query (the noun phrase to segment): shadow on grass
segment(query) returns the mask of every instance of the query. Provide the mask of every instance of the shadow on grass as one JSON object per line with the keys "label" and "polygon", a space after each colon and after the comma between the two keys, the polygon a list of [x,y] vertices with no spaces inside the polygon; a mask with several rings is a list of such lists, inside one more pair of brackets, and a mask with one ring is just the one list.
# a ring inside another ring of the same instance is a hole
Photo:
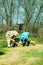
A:
{"label": "shadow on grass", "polygon": [[5,53],[4,52],[0,52],[0,55],[4,55]]}

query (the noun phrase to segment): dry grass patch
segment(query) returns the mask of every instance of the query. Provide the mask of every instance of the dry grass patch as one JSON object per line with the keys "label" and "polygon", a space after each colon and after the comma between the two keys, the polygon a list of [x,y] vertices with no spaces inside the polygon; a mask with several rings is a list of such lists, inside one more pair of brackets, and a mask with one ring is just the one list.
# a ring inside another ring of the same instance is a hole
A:
{"label": "dry grass patch", "polygon": [[[43,62],[43,45],[41,44],[36,44],[35,46],[31,46],[27,47],[28,46],[23,47],[19,47],[11,48],[7,48],[8,51],[9,52],[4,55],[0,56],[0,65],[37,65],[35,64],[40,65],[43,63],[42,60]],[[40,64],[38,63],[41,62]]]}

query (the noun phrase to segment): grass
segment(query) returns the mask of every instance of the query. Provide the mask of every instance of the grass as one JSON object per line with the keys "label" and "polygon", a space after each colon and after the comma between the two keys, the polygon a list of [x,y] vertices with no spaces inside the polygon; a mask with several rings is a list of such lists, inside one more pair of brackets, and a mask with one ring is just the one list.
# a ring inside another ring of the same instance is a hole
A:
{"label": "grass", "polygon": [[7,46],[6,39],[5,33],[0,33],[0,48],[5,47]]}
{"label": "grass", "polygon": [[0,55],[3,55],[8,53],[9,52],[7,48],[8,47],[4,48],[0,48]]}
{"label": "grass", "polygon": [[39,44],[43,44],[43,38],[42,38],[30,37],[30,41],[31,40],[39,42]]}
{"label": "grass", "polygon": [[7,49],[9,52],[4,55],[0,56],[0,65],[43,65],[43,45],[42,44],[38,44],[34,46],[25,47],[27,46],[23,47],[19,47],[11,48],[4,48]]}
{"label": "grass", "polygon": [[0,33],[0,55],[2,55],[6,53],[8,51],[4,48],[7,46],[6,40],[5,42],[6,38],[4,33]]}
{"label": "grass", "polygon": [[39,38],[31,38],[31,37],[28,39],[33,40],[39,42],[41,44],[37,44],[34,46],[30,46],[28,47],[24,46],[26,47],[21,47],[9,48],[5,47],[7,46],[5,39],[6,40],[5,34],[0,34],[0,65],[43,65],[43,39]]}

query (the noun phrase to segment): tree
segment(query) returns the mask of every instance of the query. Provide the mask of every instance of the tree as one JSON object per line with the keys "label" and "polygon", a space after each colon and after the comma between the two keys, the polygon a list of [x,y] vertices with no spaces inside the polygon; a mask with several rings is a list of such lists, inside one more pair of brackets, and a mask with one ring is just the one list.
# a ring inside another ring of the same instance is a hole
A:
{"label": "tree", "polygon": [[[6,23],[8,26],[10,28],[12,26],[12,22],[13,22],[13,16],[14,16],[14,0],[1,0],[1,3],[2,5],[1,5],[2,7],[1,8],[4,8],[2,9],[3,10],[3,14],[1,14],[4,18],[5,19]],[[3,15],[4,14],[4,15]]]}

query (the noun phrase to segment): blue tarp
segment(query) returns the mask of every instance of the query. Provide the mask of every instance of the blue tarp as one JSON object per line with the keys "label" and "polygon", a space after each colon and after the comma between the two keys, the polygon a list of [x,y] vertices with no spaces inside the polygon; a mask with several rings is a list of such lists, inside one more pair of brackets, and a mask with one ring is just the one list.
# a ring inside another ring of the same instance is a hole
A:
{"label": "blue tarp", "polygon": [[25,40],[26,39],[27,41],[30,34],[30,32],[23,32],[20,36],[21,41],[22,40]]}

